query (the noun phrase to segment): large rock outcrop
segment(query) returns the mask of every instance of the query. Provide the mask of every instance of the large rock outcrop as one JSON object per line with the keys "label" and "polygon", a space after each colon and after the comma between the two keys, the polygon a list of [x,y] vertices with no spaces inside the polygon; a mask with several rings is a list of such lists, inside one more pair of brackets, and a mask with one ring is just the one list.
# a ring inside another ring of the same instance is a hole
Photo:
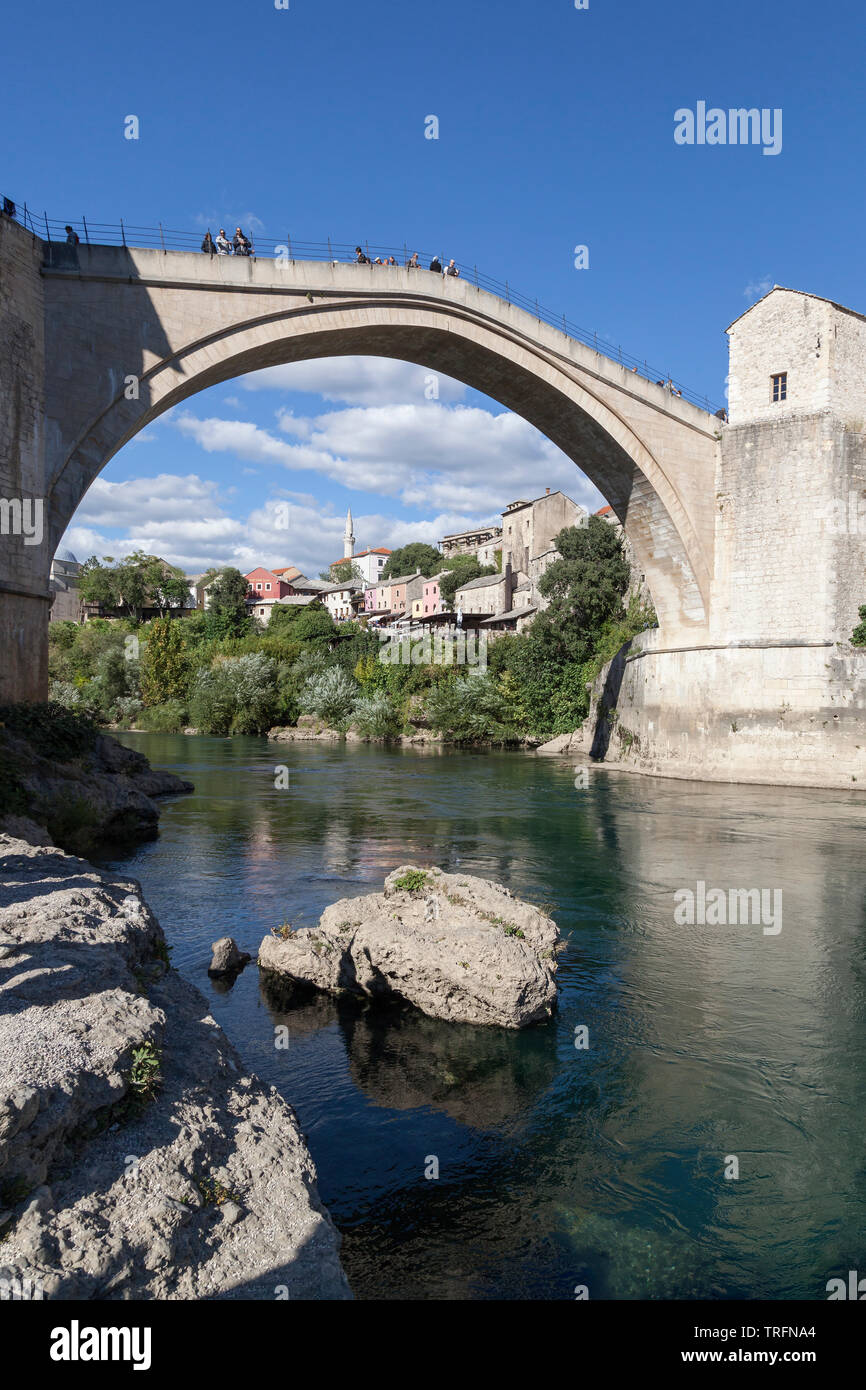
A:
{"label": "large rock outcrop", "polygon": [[155,798],[193,791],[193,784],[171,773],[153,769],[144,755],[103,734],[96,734],[79,749],[58,755],[33,736],[26,736],[13,728],[0,728],[0,760],[4,766],[0,782],[0,829],[35,843],[37,838],[23,829],[21,817],[35,823],[53,843],[75,853],[86,854],[102,844],[153,838],[158,832],[160,809]]}
{"label": "large rock outcrop", "polygon": [[136,882],[104,876],[83,860],[0,834],[0,1208],[0,1280],[30,1281],[47,1298],[225,1299],[344,1298],[351,1295],[338,1258],[339,1238],[318,1196],[315,1169],[294,1113],[278,1092],[244,1073],[239,1057],[209,1014],[205,999],[168,966],[165,939]]}
{"label": "large rock outcrop", "polygon": [[473,876],[403,866],[387,877],[383,893],[343,900],[326,908],[317,927],[263,939],[258,964],[265,970],[326,991],[346,990],[379,999],[397,995],[433,1017],[456,1021],[518,1028],[550,1017],[555,1001],[558,930],[552,919],[497,884]]}

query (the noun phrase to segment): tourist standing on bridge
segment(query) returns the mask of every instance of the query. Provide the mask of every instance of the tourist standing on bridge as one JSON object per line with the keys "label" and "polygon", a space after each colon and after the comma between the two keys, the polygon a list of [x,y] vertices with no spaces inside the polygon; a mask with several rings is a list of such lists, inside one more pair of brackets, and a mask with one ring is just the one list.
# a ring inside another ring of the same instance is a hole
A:
{"label": "tourist standing on bridge", "polygon": [[452,277],[459,277],[460,271],[456,264],[454,259],[452,257],[445,272],[446,275]]}
{"label": "tourist standing on bridge", "polygon": [[201,251],[212,256],[216,253],[216,248],[209,228],[201,244]]}
{"label": "tourist standing on bridge", "polygon": [[76,245],[76,246],[80,244],[80,240],[78,235],[69,224],[67,224],[65,230],[67,234],[66,239],[67,244]]}
{"label": "tourist standing on bridge", "polygon": [[406,268],[413,269],[420,268],[418,254],[416,251],[407,263]]}
{"label": "tourist standing on bridge", "polygon": [[355,247],[356,253],[356,264],[369,264],[370,262],[360,246]]}
{"label": "tourist standing on bridge", "polygon": [[242,256],[250,256],[252,249],[250,240],[243,234],[242,229],[238,226],[233,240],[234,254]]}
{"label": "tourist standing on bridge", "polygon": [[215,243],[218,255],[232,255],[232,246],[225,233],[225,229],[221,228]]}
{"label": "tourist standing on bridge", "polygon": [[442,274],[443,270],[443,266],[437,254],[431,262],[429,268],[431,272]]}

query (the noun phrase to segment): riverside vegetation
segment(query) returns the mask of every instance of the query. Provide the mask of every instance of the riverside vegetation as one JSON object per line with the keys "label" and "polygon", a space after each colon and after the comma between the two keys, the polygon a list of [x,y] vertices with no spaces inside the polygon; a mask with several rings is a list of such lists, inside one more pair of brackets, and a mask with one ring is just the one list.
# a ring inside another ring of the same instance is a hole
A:
{"label": "riverside vegetation", "polygon": [[[246,579],[235,569],[222,570],[211,588],[211,608],[178,622],[165,615],[140,622],[142,599],[121,618],[91,620],[83,625],[61,621],[50,625],[50,699],[107,725],[175,733],[189,726],[209,735],[265,735],[274,725],[294,726],[302,714],[315,716],[331,728],[385,741],[401,737],[412,715],[448,743],[510,745],[539,741],[578,728],[588,711],[588,685],[627,639],[656,622],[652,609],[629,592],[630,573],[619,535],[606,522],[592,516],[586,528],[565,528],[555,540],[561,556],[539,581],[549,605],[522,634],[505,634],[489,644],[487,671],[474,671],[451,664],[404,665],[382,662],[380,637],[354,622],[337,625],[318,602],[302,610],[277,606],[265,631],[246,614]],[[88,561],[88,584],[112,593],[112,571]]]}

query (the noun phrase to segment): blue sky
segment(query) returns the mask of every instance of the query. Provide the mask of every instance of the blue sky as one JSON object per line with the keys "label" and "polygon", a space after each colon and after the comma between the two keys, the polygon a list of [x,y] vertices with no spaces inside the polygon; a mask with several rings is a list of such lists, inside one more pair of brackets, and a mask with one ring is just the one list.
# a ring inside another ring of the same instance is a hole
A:
{"label": "blue sky", "polygon": [[[774,282],[812,291],[863,311],[862,7],[853,3],[646,3],[594,0],[582,11],[570,0],[489,0],[421,6],[297,0],[281,11],[270,0],[125,6],[86,1],[9,9],[4,17],[4,107],[0,191],[54,217],[196,229],[239,222],[269,237],[417,245],[480,267],[719,402],[724,400],[727,324]],[[146,431],[108,465],[75,518],[69,538],[76,552],[119,553],[140,544],[194,570],[213,562],[297,563],[310,574],[338,555],[346,505],[352,505],[358,543],[394,545],[489,518],[513,497],[559,485],[590,506],[601,500],[569,460],[498,405],[455,383],[427,402],[419,369],[395,363],[344,361],[279,369],[265,382],[248,378],[203,393]],[[775,157],[754,146],[678,146],[673,139],[675,110],[707,106],[783,109],[783,145]],[[274,535],[267,505],[280,497],[291,503],[289,534]],[[123,139],[124,117],[139,116],[140,140]],[[440,139],[424,139],[425,116],[439,117]],[[589,247],[589,269],[573,268],[577,244]]]}

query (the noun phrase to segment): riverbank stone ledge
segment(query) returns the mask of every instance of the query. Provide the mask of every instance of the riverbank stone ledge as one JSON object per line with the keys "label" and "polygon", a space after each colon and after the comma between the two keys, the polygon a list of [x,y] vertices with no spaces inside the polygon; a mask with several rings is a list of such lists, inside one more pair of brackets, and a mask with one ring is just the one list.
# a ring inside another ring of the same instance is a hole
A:
{"label": "riverbank stone ledge", "polygon": [[[277,1091],[250,1074],[210,1014],[204,997],[168,966],[164,934],[135,881],[103,874],[82,859],[0,833],[0,1276],[0,1281],[29,1280],[45,1299],[344,1299],[352,1296],[338,1257],[340,1239],[318,1195],[315,1168],[293,1110]],[[156,1079],[143,1096],[136,1084],[143,1058],[156,1068]]]}
{"label": "riverbank stone ledge", "polygon": [[515,897],[507,888],[479,877],[405,865],[388,875],[382,892],[339,901],[325,909],[317,926],[265,937],[257,960],[262,971],[331,993],[349,992],[378,1000],[400,998],[432,1017],[458,1022],[520,1028],[549,1019],[555,1007],[557,952],[562,947],[556,923],[540,909]]}
{"label": "riverbank stone ledge", "polygon": [[35,843],[60,844],[72,852],[88,854],[104,843],[135,841],[157,836],[160,811],[157,799],[194,791],[193,783],[170,772],[152,768],[146,756],[101,733],[87,751],[66,760],[45,755],[34,740],[0,726],[0,760],[14,780],[15,802],[11,805],[4,802],[0,785],[0,831]]}

